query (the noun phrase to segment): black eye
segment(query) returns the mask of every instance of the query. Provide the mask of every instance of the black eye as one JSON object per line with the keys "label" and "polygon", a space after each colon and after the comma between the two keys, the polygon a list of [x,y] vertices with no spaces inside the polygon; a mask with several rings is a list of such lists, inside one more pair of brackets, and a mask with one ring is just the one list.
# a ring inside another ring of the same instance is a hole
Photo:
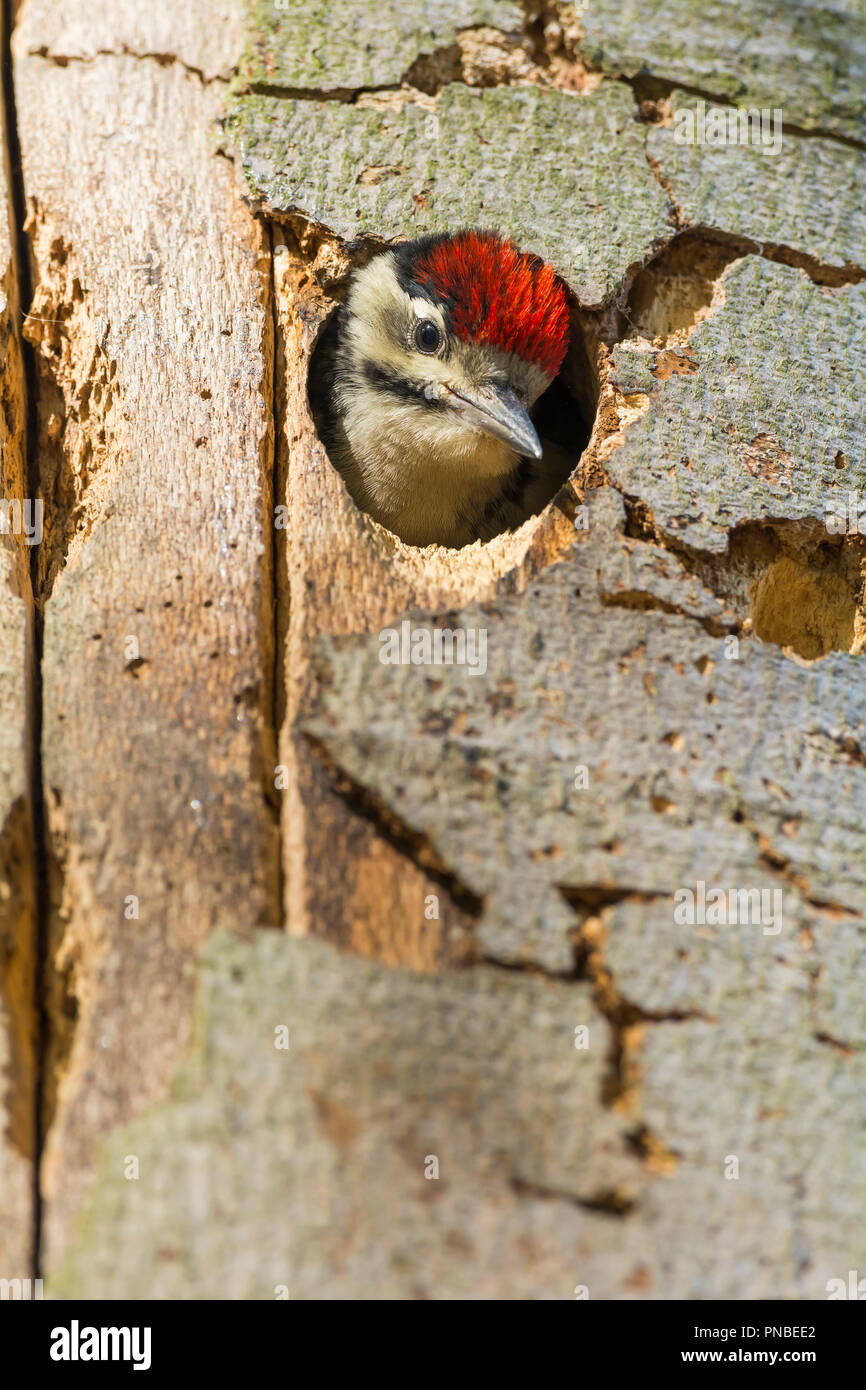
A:
{"label": "black eye", "polygon": [[414,335],[416,347],[423,353],[432,354],[438,350],[442,342],[442,332],[435,322],[428,320],[422,320],[417,324]]}

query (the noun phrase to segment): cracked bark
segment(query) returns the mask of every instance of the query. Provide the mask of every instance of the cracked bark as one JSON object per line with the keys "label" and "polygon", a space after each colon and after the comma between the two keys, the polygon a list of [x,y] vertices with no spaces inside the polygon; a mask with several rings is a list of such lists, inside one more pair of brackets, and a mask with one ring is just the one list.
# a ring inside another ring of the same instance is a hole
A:
{"label": "cracked bark", "polygon": [[[98,3],[73,16],[51,0],[27,0],[20,12],[16,74],[35,295],[26,330],[38,362],[38,464],[49,529],[36,584],[46,610],[43,755],[51,897],[42,998],[48,1026],[43,1072],[45,1270],[59,1294],[262,1298],[287,1281],[295,1296],[355,1297],[369,1285],[368,1249],[384,1251],[376,1296],[568,1296],[577,1279],[601,1297],[820,1296],[825,1278],[862,1260],[850,1214],[862,1205],[863,927],[863,542],[820,535],[821,488],[863,473],[856,381],[836,345],[860,332],[863,253],[856,198],[833,199],[832,178],[858,171],[856,140],[819,111],[773,183],[791,205],[755,221],[731,167],[677,159],[665,122],[676,101],[703,90],[673,59],[649,79],[595,51],[567,5],[434,4],[424,33],[395,9],[393,31],[348,47],[328,23],[321,44],[262,5],[244,52],[241,11]],[[349,268],[396,234],[475,219],[483,209],[555,259],[574,290],[592,437],[567,488],[519,532],[461,552],[412,550],[358,514],[317,440],[307,401],[308,363]],[[491,668],[483,679],[381,667],[377,632],[402,618],[489,630]],[[672,922],[673,891],[700,878],[782,891],[785,933],[689,931]],[[0,1038],[17,1045],[34,1021],[26,779],[7,824],[18,975],[7,970]],[[834,426],[798,439],[797,411],[820,417],[832,384],[813,364],[834,361]],[[752,333],[762,370],[749,372],[729,422],[724,391]],[[37,1080],[24,1062],[11,1106],[12,1160]],[[213,156],[212,132],[237,71],[224,131],[237,167]],[[740,1187],[719,1177],[727,1153],[741,1153],[748,1180]],[[288,1069],[273,1048],[278,1024],[293,1035]],[[138,1154],[147,1183],[122,1180],[127,1153]],[[575,763],[588,764],[592,791],[571,790]],[[441,1185],[422,1179],[429,1153],[442,1159]],[[553,152],[536,198],[537,149]],[[243,196],[272,215],[270,229],[247,212]],[[793,312],[803,352],[785,341]],[[808,190],[806,153],[822,175]]]}
{"label": "cracked bark", "polygon": [[113,48],[94,48],[90,53],[60,53],[46,46],[29,48],[26,56],[33,58],[41,58],[59,67],[65,67],[72,63],[80,63],[89,64],[101,57],[129,57],[141,62],[151,61],[162,67],[176,65],[189,75],[199,80],[203,86],[213,83],[229,83],[233,74],[208,74],[204,68],[192,65],[173,53],[136,51],[124,44]]}
{"label": "cracked bark", "polygon": [[[39,724],[33,713],[38,694],[36,617],[32,600],[29,548],[19,526],[5,525],[0,533],[0,861],[0,1264],[5,1278],[29,1278],[34,1274],[35,1246],[38,1236],[38,1205],[35,1177],[38,1144],[37,1103],[39,1087],[39,1012],[36,999],[39,967],[39,914],[36,847],[38,758],[33,755]],[[0,333],[0,499],[18,506],[32,495],[27,452],[28,393],[20,333],[21,304],[14,182],[14,114],[6,49],[8,16],[4,13],[3,44],[2,162],[0,166]]]}

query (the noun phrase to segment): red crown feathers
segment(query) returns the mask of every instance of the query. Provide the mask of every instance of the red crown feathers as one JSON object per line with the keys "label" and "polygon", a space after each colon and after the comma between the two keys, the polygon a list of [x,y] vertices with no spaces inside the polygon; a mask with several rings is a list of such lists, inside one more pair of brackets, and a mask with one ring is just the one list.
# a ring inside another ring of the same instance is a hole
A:
{"label": "red crown feathers", "polygon": [[463,340],[489,344],[533,362],[552,378],[558,373],[567,350],[569,333],[569,311],[564,288],[551,267],[534,254],[520,252],[511,241],[488,231],[465,231],[438,241],[418,258],[413,276],[419,284],[429,281],[437,296],[451,303],[451,324],[456,335]]}

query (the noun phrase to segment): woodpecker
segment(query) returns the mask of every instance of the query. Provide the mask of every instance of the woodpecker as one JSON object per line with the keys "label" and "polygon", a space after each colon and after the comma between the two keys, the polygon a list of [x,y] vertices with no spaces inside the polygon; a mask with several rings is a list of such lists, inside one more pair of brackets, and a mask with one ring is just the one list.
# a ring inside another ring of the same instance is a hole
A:
{"label": "woodpecker", "polygon": [[453,234],[429,235],[382,252],[353,274],[323,354],[319,379],[310,394],[324,444],[358,506],[410,544],[459,547],[515,527],[545,503],[563,480],[561,449],[543,447],[529,412],[560,371],[569,342],[569,310],[565,289],[550,266],[492,230],[465,230]]}

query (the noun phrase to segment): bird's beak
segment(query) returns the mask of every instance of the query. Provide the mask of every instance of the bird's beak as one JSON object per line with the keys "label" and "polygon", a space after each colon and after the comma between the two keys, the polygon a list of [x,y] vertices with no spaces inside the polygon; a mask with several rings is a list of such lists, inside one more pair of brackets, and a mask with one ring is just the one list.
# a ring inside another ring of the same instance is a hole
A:
{"label": "bird's beak", "polygon": [[527,411],[515,393],[504,385],[473,389],[456,389],[449,386],[445,397],[449,405],[465,423],[504,442],[519,455],[540,459],[543,452],[539,437]]}

